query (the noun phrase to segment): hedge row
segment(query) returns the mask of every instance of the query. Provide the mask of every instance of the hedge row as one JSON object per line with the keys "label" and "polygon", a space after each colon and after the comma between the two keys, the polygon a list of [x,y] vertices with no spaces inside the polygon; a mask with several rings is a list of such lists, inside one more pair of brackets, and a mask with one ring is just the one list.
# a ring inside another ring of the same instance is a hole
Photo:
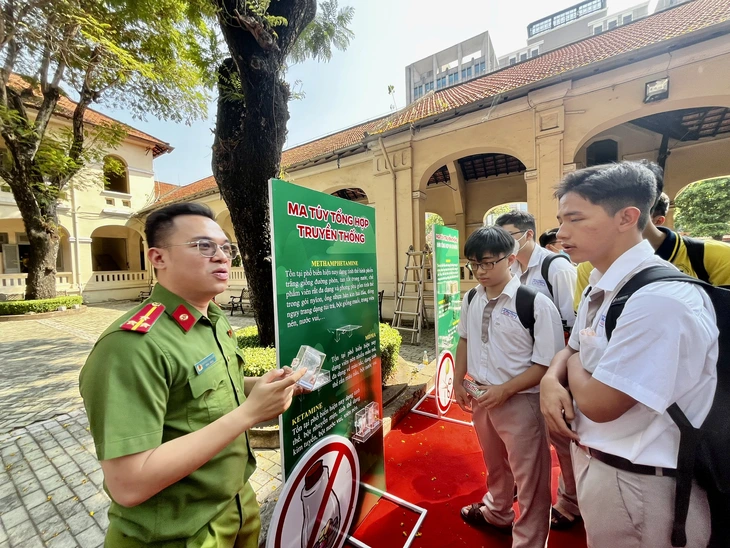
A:
{"label": "hedge row", "polygon": [[19,315],[31,312],[38,313],[48,312],[57,310],[61,305],[70,308],[76,304],[81,305],[83,302],[82,296],[70,296],[58,297],[50,299],[9,301],[0,302],[0,315]]}
{"label": "hedge row", "polygon": [[[236,331],[238,345],[242,350],[245,362],[244,374],[248,376],[259,376],[276,367],[276,353],[274,347],[264,348],[260,346],[257,326],[249,326]],[[381,366],[383,383],[395,372],[402,340],[400,333],[395,329],[386,324],[380,323]]]}

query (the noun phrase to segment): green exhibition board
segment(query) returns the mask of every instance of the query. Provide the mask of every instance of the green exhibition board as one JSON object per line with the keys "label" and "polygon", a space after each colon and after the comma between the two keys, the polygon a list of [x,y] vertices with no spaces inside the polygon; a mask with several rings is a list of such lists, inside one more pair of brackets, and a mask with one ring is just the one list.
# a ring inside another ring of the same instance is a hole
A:
{"label": "green exhibition board", "polygon": [[436,335],[436,352],[438,357],[441,352],[448,350],[455,356],[459,338],[457,331],[460,315],[461,305],[459,249],[459,234],[457,230],[443,226],[435,225],[433,229],[433,262]]}
{"label": "green exhibition board", "polygon": [[384,490],[381,365],[380,360],[375,213],[374,208],[332,196],[276,179],[269,182],[272,235],[272,255],[275,299],[277,359],[280,366],[290,365],[302,345],[308,345],[325,354],[320,383],[312,392],[295,397],[291,406],[280,418],[280,430],[283,473],[287,480],[297,462],[311,446],[326,435],[333,434],[347,437],[356,448],[362,480]]}

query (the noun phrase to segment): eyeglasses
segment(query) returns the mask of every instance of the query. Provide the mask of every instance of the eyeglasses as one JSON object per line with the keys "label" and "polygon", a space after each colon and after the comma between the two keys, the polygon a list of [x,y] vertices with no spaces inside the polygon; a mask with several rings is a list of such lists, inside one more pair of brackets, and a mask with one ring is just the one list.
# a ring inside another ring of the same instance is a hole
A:
{"label": "eyeglasses", "polygon": [[494,269],[495,265],[500,262],[506,259],[509,256],[505,256],[495,261],[471,262],[467,262],[466,266],[472,273],[476,273],[480,269],[487,271]]}
{"label": "eyeglasses", "polygon": [[228,259],[235,259],[239,254],[239,250],[237,246],[229,243],[225,243],[221,245],[211,240],[205,239],[200,239],[200,240],[178,244],[174,244],[165,246],[158,246],[162,248],[166,248],[180,246],[195,245],[202,256],[208,258],[215,257],[219,248]]}
{"label": "eyeglasses", "polygon": [[526,232],[525,230],[519,230],[521,231],[512,232],[508,233],[513,236],[520,234]]}

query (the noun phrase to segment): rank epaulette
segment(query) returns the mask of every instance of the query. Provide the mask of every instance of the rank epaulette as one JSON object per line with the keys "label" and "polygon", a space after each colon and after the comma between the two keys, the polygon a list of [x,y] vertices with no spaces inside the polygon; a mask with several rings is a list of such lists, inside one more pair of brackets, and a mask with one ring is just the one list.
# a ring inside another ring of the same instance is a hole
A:
{"label": "rank epaulette", "polygon": [[165,306],[160,303],[154,302],[146,305],[138,312],[121,325],[121,329],[143,333],[147,333],[149,331],[165,310]]}

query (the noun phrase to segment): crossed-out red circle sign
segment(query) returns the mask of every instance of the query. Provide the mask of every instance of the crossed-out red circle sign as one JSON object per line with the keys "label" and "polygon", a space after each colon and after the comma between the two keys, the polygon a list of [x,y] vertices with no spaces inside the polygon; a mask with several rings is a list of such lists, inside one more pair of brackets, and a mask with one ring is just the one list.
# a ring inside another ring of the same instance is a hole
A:
{"label": "crossed-out red circle sign", "polygon": [[341,548],[344,544],[353,519],[359,491],[360,473],[356,449],[346,437],[331,435],[320,440],[309,449],[293,469],[275,508],[267,540],[267,548]]}
{"label": "crossed-out red circle sign", "polygon": [[436,395],[436,402],[440,415],[445,415],[451,406],[454,388],[454,373],[455,363],[453,355],[450,351],[444,351],[439,356],[435,387]]}

